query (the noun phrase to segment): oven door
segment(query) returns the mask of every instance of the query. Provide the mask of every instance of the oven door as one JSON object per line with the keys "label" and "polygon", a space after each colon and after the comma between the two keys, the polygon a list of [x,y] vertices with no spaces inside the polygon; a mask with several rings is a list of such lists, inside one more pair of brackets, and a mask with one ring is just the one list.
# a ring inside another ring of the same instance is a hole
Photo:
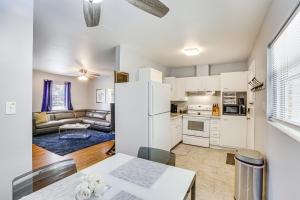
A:
{"label": "oven door", "polygon": [[186,135],[201,137],[209,137],[209,119],[201,117],[195,117],[185,116],[183,119],[183,134]]}
{"label": "oven door", "polygon": [[239,115],[239,106],[237,105],[224,105],[223,108],[223,114],[226,115]]}

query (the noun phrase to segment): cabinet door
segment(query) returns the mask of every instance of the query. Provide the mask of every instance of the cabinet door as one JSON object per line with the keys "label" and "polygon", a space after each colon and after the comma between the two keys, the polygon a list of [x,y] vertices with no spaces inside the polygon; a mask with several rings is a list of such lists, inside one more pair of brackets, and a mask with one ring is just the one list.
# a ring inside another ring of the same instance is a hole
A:
{"label": "cabinet door", "polygon": [[182,140],[182,117],[180,117],[179,119],[178,117],[177,126],[177,139],[176,144],[180,143]]}
{"label": "cabinet door", "polygon": [[167,77],[165,78],[164,79],[164,83],[169,84],[171,88],[171,100],[176,100],[176,78],[174,77]]}
{"label": "cabinet door", "polygon": [[188,77],[190,78],[186,78],[186,91],[189,92],[194,92],[199,91],[199,89],[202,85],[201,79],[198,77]]}
{"label": "cabinet door", "polygon": [[176,99],[179,100],[186,100],[186,78],[177,78],[176,81]]}
{"label": "cabinet door", "polygon": [[220,91],[220,76],[218,75],[214,76],[208,76],[202,77],[202,85],[203,91]]}
{"label": "cabinet door", "polygon": [[247,91],[248,87],[248,72],[233,72],[229,73],[222,73],[221,76],[221,90],[224,91]]}
{"label": "cabinet door", "polygon": [[245,117],[231,116],[222,116],[221,120],[220,139],[220,143],[221,145],[226,147],[241,148],[246,148],[247,134],[247,118]]}
{"label": "cabinet door", "polygon": [[176,119],[172,119],[171,122],[171,127],[170,125],[171,129],[171,148],[173,148],[177,143],[177,138],[176,131],[177,133],[176,126]]}

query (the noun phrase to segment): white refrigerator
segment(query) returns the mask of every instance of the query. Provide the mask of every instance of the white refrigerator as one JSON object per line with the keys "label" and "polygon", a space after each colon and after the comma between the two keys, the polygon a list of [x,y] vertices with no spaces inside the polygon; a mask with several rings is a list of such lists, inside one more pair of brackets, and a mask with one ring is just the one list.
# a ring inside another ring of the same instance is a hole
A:
{"label": "white refrigerator", "polygon": [[115,114],[116,152],[136,156],[140,147],[151,147],[169,151],[171,147],[170,120],[170,85],[156,82],[131,82],[129,83],[120,83],[115,85]]}

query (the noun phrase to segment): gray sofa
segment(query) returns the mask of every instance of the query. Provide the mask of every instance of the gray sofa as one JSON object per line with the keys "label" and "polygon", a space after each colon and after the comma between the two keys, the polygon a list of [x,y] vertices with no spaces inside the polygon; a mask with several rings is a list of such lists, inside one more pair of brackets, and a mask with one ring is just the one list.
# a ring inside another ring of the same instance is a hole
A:
{"label": "gray sofa", "polygon": [[95,110],[77,110],[75,111],[52,112],[48,112],[47,115],[48,121],[44,123],[37,124],[33,113],[33,135],[36,135],[49,133],[54,132],[58,132],[59,126],[66,124],[72,124],[79,123],[90,124],[92,128],[98,130],[107,132],[111,132],[112,128],[110,120],[107,120],[107,116],[111,113],[107,111]]}

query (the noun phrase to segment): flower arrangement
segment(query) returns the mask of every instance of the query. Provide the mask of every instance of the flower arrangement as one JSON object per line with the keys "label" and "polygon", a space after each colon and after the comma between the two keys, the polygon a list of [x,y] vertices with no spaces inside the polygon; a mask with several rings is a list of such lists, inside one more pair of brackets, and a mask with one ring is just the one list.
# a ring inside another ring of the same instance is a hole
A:
{"label": "flower arrangement", "polygon": [[99,198],[102,195],[106,188],[103,178],[96,174],[93,174],[89,175],[81,177],[81,182],[76,188],[76,200],[87,200],[94,196],[95,197]]}

